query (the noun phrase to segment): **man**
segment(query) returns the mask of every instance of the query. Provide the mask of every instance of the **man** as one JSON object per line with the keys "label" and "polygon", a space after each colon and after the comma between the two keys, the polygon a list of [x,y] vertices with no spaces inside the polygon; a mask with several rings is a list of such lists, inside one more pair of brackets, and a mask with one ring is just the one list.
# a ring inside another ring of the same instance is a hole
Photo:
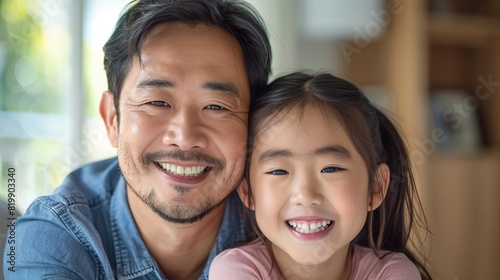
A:
{"label": "man", "polygon": [[87,165],[71,173],[52,195],[37,199],[17,223],[16,273],[4,268],[6,279],[46,278],[71,279],[207,279],[210,262],[218,253],[247,239],[242,213],[243,208],[233,190],[242,183],[246,152],[248,110],[252,99],[267,82],[271,63],[270,45],[261,19],[248,4],[226,0],[146,0],[133,3],[120,18],[115,31],[104,48],[109,90],[103,93],[99,110],[107,129],[109,141],[117,148],[118,157]]}

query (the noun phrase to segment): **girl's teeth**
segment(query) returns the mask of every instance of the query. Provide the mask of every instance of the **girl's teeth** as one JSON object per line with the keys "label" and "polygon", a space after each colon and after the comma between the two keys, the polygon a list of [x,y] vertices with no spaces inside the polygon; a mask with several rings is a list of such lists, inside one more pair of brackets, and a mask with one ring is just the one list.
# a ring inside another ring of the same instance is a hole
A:
{"label": "girl's teeth", "polygon": [[324,220],[320,222],[308,222],[310,223],[304,222],[297,222],[290,220],[286,222],[288,223],[288,225],[294,229],[296,231],[302,233],[314,233],[322,231],[326,229],[332,222],[332,220]]}

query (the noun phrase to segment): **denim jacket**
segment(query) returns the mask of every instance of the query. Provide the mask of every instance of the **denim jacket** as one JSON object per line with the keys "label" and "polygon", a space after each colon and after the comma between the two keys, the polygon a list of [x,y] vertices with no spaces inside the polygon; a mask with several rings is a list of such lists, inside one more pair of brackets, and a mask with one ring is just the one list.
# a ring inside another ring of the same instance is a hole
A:
{"label": "denim jacket", "polygon": [[[55,191],[52,195],[41,197],[34,201],[23,216],[18,218],[15,224],[16,239],[14,263],[5,263],[11,257],[7,256],[11,248],[7,245],[4,253],[4,279],[165,279],[157,264],[148,251],[138,231],[127,202],[125,181],[120,172],[117,159],[113,158],[83,166],[71,173]],[[220,230],[211,251],[203,272],[198,279],[208,279],[208,270],[214,257],[223,250],[246,240],[246,232],[243,217],[243,205],[234,191],[229,196]]]}

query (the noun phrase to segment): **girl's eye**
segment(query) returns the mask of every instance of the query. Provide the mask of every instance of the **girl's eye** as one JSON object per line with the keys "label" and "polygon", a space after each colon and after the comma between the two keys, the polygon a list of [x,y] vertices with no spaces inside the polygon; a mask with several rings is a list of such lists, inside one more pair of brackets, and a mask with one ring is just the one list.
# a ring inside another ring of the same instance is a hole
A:
{"label": "girl's eye", "polygon": [[150,102],[149,103],[149,104],[154,106],[161,107],[165,107],[170,105],[166,102],[162,101],[152,101]]}
{"label": "girl's eye", "polygon": [[338,172],[344,170],[344,169],[338,167],[330,166],[329,167],[325,167],[325,168],[321,170],[321,173],[333,173]]}
{"label": "girl's eye", "polygon": [[266,173],[266,174],[275,175],[284,175],[288,174],[288,172],[284,170],[278,169],[277,170],[273,170]]}
{"label": "girl's eye", "polygon": [[206,109],[215,110],[224,110],[225,108],[221,106],[217,105],[212,105],[214,104],[210,105],[209,105],[205,107]]}

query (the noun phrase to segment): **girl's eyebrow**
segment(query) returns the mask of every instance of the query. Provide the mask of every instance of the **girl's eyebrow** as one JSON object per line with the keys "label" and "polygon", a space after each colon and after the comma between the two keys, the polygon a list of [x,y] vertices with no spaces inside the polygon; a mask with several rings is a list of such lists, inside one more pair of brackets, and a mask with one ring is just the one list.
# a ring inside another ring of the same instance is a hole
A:
{"label": "girl's eyebrow", "polygon": [[259,156],[258,161],[259,163],[263,163],[270,160],[277,158],[284,157],[288,157],[292,156],[292,152],[288,150],[282,149],[269,149],[264,152]]}
{"label": "girl's eyebrow", "polygon": [[314,154],[317,155],[323,155],[328,154],[332,155],[346,159],[351,159],[352,157],[350,152],[344,147],[340,145],[330,145],[332,146],[328,146],[315,150]]}
{"label": "girl's eyebrow", "polygon": [[[351,153],[344,146],[338,145],[330,145],[314,150],[313,155],[331,155],[345,159],[351,159],[352,157]],[[290,150],[282,149],[270,149],[265,151],[259,156],[258,161],[259,163],[263,163],[270,160],[277,158],[284,157],[290,157],[294,155]]]}

